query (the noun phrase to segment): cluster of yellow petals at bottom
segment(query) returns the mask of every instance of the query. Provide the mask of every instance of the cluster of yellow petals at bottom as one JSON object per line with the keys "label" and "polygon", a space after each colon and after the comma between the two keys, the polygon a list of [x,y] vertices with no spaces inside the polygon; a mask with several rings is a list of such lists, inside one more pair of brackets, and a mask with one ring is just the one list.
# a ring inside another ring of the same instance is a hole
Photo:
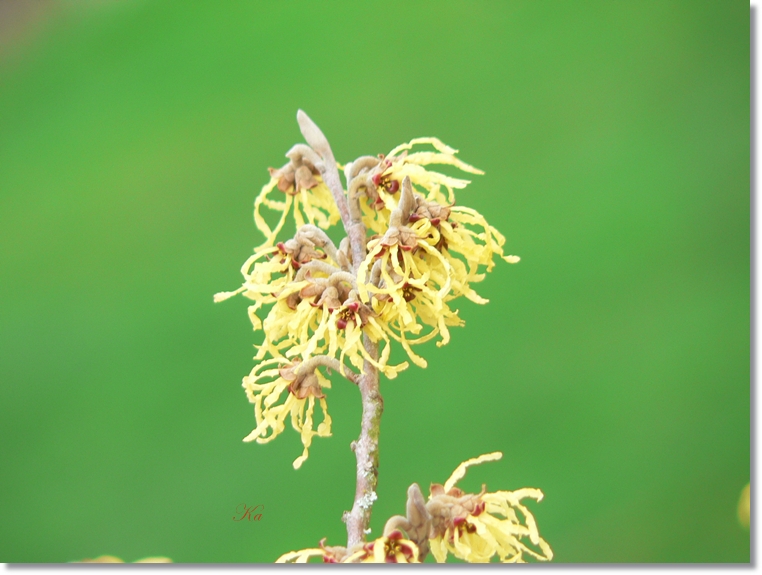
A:
{"label": "cluster of yellow petals at bottom", "polygon": [[[361,543],[348,550],[343,547],[327,547],[322,540],[319,547],[284,553],[276,563],[306,563],[313,558],[321,558],[325,562],[349,563],[370,562],[421,562],[425,559],[427,546],[438,563],[445,562],[449,554],[471,563],[487,563],[495,557],[506,563],[524,563],[525,555],[540,561],[552,561],[553,553],[547,542],[541,538],[534,517],[522,502],[526,498],[542,501],[543,495],[539,489],[527,488],[511,491],[486,492],[485,486],[479,494],[467,494],[455,486],[462,479],[469,467],[502,458],[502,452],[493,452],[465,461],[459,465],[444,485],[432,484],[431,494],[423,512],[412,514],[408,506],[408,518],[397,516],[390,519],[385,530],[391,529],[388,535],[366,543]],[[399,527],[388,527],[397,518],[396,525],[405,524]]]}
{"label": "cluster of yellow petals at bottom", "polygon": [[383,536],[366,543],[361,543],[349,550],[343,547],[326,547],[306,549],[287,553],[277,559],[275,563],[306,563],[312,558],[321,558],[324,563],[420,563],[419,556],[419,550],[415,543],[404,538],[399,531],[394,531],[387,536]]}
{"label": "cluster of yellow petals at bottom", "polygon": [[[524,563],[524,553],[540,561],[551,561],[554,555],[547,542],[540,537],[535,519],[529,510],[521,503],[521,499],[530,498],[540,502],[544,496],[541,490],[532,488],[526,488],[513,491],[500,491],[478,495],[479,506],[472,512],[447,522],[445,529],[430,540],[430,550],[439,563],[446,561],[448,552],[459,558],[472,563],[486,563],[496,555],[502,563]],[[465,474],[468,467],[486,462],[499,460],[503,455],[499,451],[471,459],[459,465],[444,485],[443,492],[450,494],[459,490],[454,486]],[[523,542],[525,537],[540,551],[533,550]],[[523,516],[522,520],[517,511]]]}
{"label": "cluster of yellow petals at bottom", "polygon": [[[477,516],[469,515],[467,519],[457,527],[448,528],[445,534],[430,541],[430,548],[437,562],[445,562],[448,552],[459,558],[472,563],[480,563],[489,562],[496,554],[501,562],[512,563],[523,563],[523,553],[541,561],[550,561],[553,556],[551,548],[539,535],[533,517],[519,501],[527,497],[539,500],[543,498],[539,489],[522,489],[514,492],[499,492],[483,494],[482,499],[486,504],[485,510]],[[520,540],[527,536],[533,544],[539,547],[540,551],[535,551]],[[522,510],[527,525],[522,525],[515,509]],[[496,517],[502,514],[504,518]]]}
{"label": "cluster of yellow petals at bottom", "polygon": [[[293,463],[294,468],[298,469],[306,459],[314,436],[327,437],[331,436],[331,419],[328,413],[325,397],[317,397],[311,394],[301,399],[289,391],[290,382],[283,378],[279,367],[263,369],[274,364],[281,366],[288,363],[285,359],[274,358],[262,362],[253,369],[250,375],[243,379],[243,386],[250,402],[255,405],[256,428],[244,438],[245,442],[267,443],[279,435],[285,428],[285,422],[290,417],[293,428],[300,434],[304,449],[302,454]],[[330,382],[317,369],[315,373],[321,388],[331,388]],[[323,412],[323,420],[315,427],[314,411],[317,402]],[[285,391],[286,397],[278,404]]]}
{"label": "cluster of yellow petals at bottom", "polygon": [[[106,555],[103,555],[93,559],[84,559],[75,563],[124,563],[124,561],[118,557]],[[132,563],[172,563],[172,560],[166,557],[149,557],[138,560]]]}

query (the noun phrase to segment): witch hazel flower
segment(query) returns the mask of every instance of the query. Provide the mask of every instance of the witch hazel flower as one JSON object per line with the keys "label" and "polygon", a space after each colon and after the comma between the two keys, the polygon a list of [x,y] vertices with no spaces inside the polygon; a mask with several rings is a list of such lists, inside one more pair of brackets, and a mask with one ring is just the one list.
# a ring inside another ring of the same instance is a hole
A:
{"label": "witch hazel flower", "polygon": [[[299,359],[288,363],[283,359],[270,359],[259,364],[243,381],[243,385],[250,402],[255,405],[255,414],[257,425],[251,433],[244,438],[245,442],[256,441],[260,443],[267,443],[276,437],[285,429],[286,421],[290,419],[293,428],[300,434],[304,449],[302,454],[292,464],[297,470],[307,458],[313,437],[327,437],[331,435],[331,420],[327,410],[326,397],[322,390],[331,388],[330,381],[326,378],[312,365],[304,364]],[[322,421],[316,425],[315,417],[316,405],[320,407],[322,414]]]}
{"label": "witch hazel flower", "polygon": [[525,562],[524,557],[528,556],[541,561],[550,561],[553,557],[552,550],[545,540],[540,537],[535,518],[521,500],[529,498],[540,502],[544,494],[538,489],[526,488],[511,492],[505,491],[487,492],[485,485],[479,494],[469,494],[456,487],[457,482],[463,477],[469,467],[486,462],[499,460],[503,455],[499,451],[462,462],[443,485],[433,483],[426,507],[431,516],[431,551],[438,562],[444,562],[449,553],[461,559],[475,563],[488,562],[495,556],[502,562]]}
{"label": "witch hazel flower", "polygon": [[[303,144],[296,144],[286,155],[290,161],[278,169],[269,168],[271,179],[262,189],[254,203],[254,217],[256,225],[264,234],[266,238],[264,245],[271,245],[286,222],[288,215],[293,214],[297,229],[308,223],[326,229],[339,222],[340,216],[330,190],[325,183],[318,168],[323,163],[313,149]],[[264,207],[278,215],[278,221],[274,228],[270,228],[264,216]],[[273,199],[272,195],[276,189],[283,194],[279,198]]]}

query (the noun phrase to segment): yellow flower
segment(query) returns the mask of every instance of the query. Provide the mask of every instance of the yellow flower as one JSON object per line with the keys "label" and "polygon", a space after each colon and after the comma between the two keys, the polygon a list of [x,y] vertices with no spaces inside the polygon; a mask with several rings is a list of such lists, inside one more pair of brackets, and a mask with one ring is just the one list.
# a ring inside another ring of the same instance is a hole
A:
{"label": "yellow flower", "polygon": [[[475,210],[443,206],[414,193],[411,179],[407,175],[403,181],[399,200],[388,215],[388,226],[383,236],[372,239],[367,243],[368,253],[358,271],[357,284],[360,300],[373,307],[384,330],[403,347],[412,361],[423,368],[427,362],[412,351],[410,345],[422,343],[440,335],[438,346],[446,345],[450,340],[448,327],[463,325],[463,320],[446,303],[463,295],[476,303],[487,304],[469,285],[484,279],[484,271],[490,271],[494,265],[493,256],[497,254],[512,264],[520,260],[515,256],[504,256],[502,247],[506,240]],[[423,326],[430,326],[430,331],[423,330]]]}
{"label": "yellow flower", "polygon": [[[379,234],[383,234],[389,221],[391,211],[395,209],[401,184],[405,177],[409,177],[416,191],[423,194],[426,200],[436,202],[443,205],[455,203],[454,189],[463,189],[471,182],[465,179],[453,178],[423,167],[434,164],[451,165],[471,174],[483,174],[483,172],[463,162],[456,157],[457,151],[446,145],[436,138],[416,138],[407,143],[399,145],[386,155],[376,160],[375,165],[368,171],[366,180],[362,182],[368,202],[362,202],[363,221],[367,228]],[[419,151],[408,153],[414,146],[430,145],[437,151]],[[348,164],[345,172],[352,170],[352,165]],[[446,189],[447,193],[442,192],[442,186]]]}
{"label": "yellow flower", "polygon": [[468,460],[460,465],[443,485],[433,484],[426,508],[431,515],[433,536],[430,543],[432,553],[438,562],[445,562],[448,552],[465,561],[476,563],[488,562],[496,555],[501,562],[524,562],[524,554],[542,561],[550,561],[553,556],[551,548],[539,535],[535,519],[521,502],[525,497],[541,501],[543,494],[539,489],[525,488],[512,492],[504,491],[487,493],[485,486],[479,494],[466,494],[454,485],[465,475],[467,468],[488,461],[494,461],[502,458],[502,453],[496,452]]}
{"label": "yellow flower", "polygon": [[[285,428],[285,421],[290,416],[293,428],[300,434],[304,449],[302,455],[293,462],[294,469],[298,469],[307,458],[310,445],[314,436],[327,437],[331,436],[331,419],[327,411],[327,405],[322,389],[331,387],[330,382],[317,370],[303,374],[299,370],[299,360],[289,363],[280,357],[261,362],[253,369],[250,375],[243,379],[243,385],[250,402],[255,405],[256,428],[244,439],[245,443],[255,440],[259,443],[267,443],[279,435]],[[315,426],[314,415],[316,401],[323,412],[322,422]],[[275,364],[281,367],[262,369]],[[286,396],[281,403],[277,403],[282,397],[285,391]]]}
{"label": "yellow flower", "polygon": [[299,269],[308,264],[320,266],[319,269],[338,270],[338,264],[325,250],[327,243],[315,235],[320,231],[312,226],[303,226],[292,239],[273,246],[266,245],[256,249],[254,254],[247,259],[241,269],[244,280],[242,287],[234,291],[215,294],[214,301],[219,302],[241,293],[256,303],[248,309],[255,331],[263,326],[255,313],[263,306],[276,302],[276,295],[295,281]]}
{"label": "yellow flower", "polygon": [[[255,406],[258,426],[245,440],[267,442],[282,432],[289,414],[304,443],[304,454],[293,463],[297,468],[307,456],[313,435],[330,435],[330,423],[322,391],[324,378],[317,372],[301,375],[296,364],[320,358],[337,362],[337,371],[353,381],[349,366],[362,373],[367,362],[392,379],[409,363],[389,364],[393,340],[399,343],[413,362],[426,368],[426,360],[414,353],[411,346],[438,338],[437,346],[449,343],[449,328],[465,324],[449,303],[461,295],[477,303],[487,303],[471,288],[492,269],[495,254],[514,264],[519,258],[502,254],[505,238],[475,210],[454,205],[454,190],[466,187],[468,180],[450,177],[428,168],[433,165],[450,165],[472,174],[484,173],[456,158],[456,151],[435,138],[419,138],[395,148],[386,156],[360,158],[346,167],[351,218],[362,218],[369,231],[378,233],[367,242],[367,255],[353,275],[351,248],[346,238],[337,248],[323,230],[341,219],[332,194],[321,177],[322,159],[311,147],[298,143],[286,155],[290,161],[278,170],[270,169],[271,178],[254,202],[255,222],[267,239],[242,266],[243,284],[238,290],[214,295],[218,302],[240,293],[252,301],[248,313],[254,329],[265,334],[254,359],[260,363],[243,382],[250,400]],[[284,242],[274,243],[291,212],[298,228],[294,237]],[[316,402],[323,408],[324,420],[316,429],[312,421]],[[363,336],[378,344],[379,357],[373,357],[365,348]],[[277,213],[277,223],[272,229],[266,220],[265,208]],[[319,382],[301,387],[306,376]],[[273,199],[276,188],[285,196]],[[368,201],[355,201],[363,194]]]}
{"label": "yellow flower", "polygon": [[[270,168],[271,179],[262,189],[254,203],[254,217],[256,225],[264,234],[266,238],[264,246],[272,245],[293,207],[293,214],[297,229],[308,223],[326,229],[336,224],[341,219],[330,190],[324,182],[315,164],[317,160],[313,151],[305,145],[296,145],[286,154],[290,159],[289,163],[277,170]],[[279,214],[276,226],[272,230],[265,220],[263,207]],[[284,200],[273,199],[269,196],[276,188],[285,194]]]}
{"label": "yellow flower", "polygon": [[429,243],[438,248],[449,265],[451,291],[448,300],[462,295],[476,303],[483,304],[489,302],[477,294],[469,285],[483,280],[485,276],[483,272],[490,272],[494,266],[493,257],[497,255],[508,263],[517,263],[521,259],[514,255],[505,256],[503,252],[505,237],[492,226],[488,224],[485,218],[475,210],[460,206],[452,206],[447,209],[448,217],[434,220],[424,218],[421,233],[425,233]]}
{"label": "yellow flower", "polygon": [[276,563],[307,563],[312,557],[321,557],[324,563],[419,563],[419,550],[415,543],[404,538],[400,531],[396,530],[388,534],[366,543],[361,543],[348,550],[344,547],[339,546],[331,547],[325,546],[323,539],[320,543],[320,548],[307,549],[286,553],[276,560]]}
{"label": "yellow flower", "polygon": [[[463,325],[462,320],[445,303],[451,284],[446,270],[447,264],[434,248],[415,237],[415,247],[420,249],[416,251],[405,249],[405,244],[386,245],[383,237],[368,243],[369,254],[358,274],[358,292],[362,300],[369,302],[378,318],[378,325],[392,338],[400,343],[412,361],[421,367],[426,367],[426,361],[412,351],[410,345],[424,343],[441,334],[442,339],[437,345],[443,345],[449,341],[448,326]],[[367,270],[372,264],[378,271],[378,280],[365,283]],[[427,332],[422,329],[424,325],[432,328]]]}
{"label": "yellow flower", "polygon": [[[439,346],[449,343],[449,328],[465,324],[448,302],[462,296],[480,304],[488,302],[471,288],[493,268],[495,254],[514,264],[520,258],[503,254],[504,237],[475,210],[454,205],[454,190],[464,188],[470,181],[451,177],[429,169],[431,165],[450,165],[473,174],[484,173],[456,158],[456,151],[435,138],[419,138],[395,148],[386,156],[361,158],[345,167],[351,199],[364,194],[370,202],[361,202],[363,219],[368,229],[384,235],[369,239],[367,255],[354,279],[350,272],[348,247],[337,250],[317,225],[326,228],[340,220],[332,196],[317,168],[321,160],[311,148],[300,143],[286,154],[290,161],[278,170],[271,169],[271,179],[255,201],[255,219],[267,240],[241,268],[245,281],[240,289],[215,295],[216,302],[240,293],[255,302],[248,309],[254,330],[264,329],[265,337],[255,358],[280,357],[307,359],[316,354],[338,357],[343,366],[345,359],[359,371],[367,360],[391,379],[408,364],[388,365],[392,339],[400,344],[414,363],[425,368],[428,362],[412,351],[412,346],[437,338]],[[298,231],[293,239],[273,245],[293,204]],[[362,342],[363,333],[376,343],[383,342],[378,360],[369,356]],[[263,206],[281,212],[278,224],[271,230],[261,213]],[[286,195],[284,201],[269,198],[276,187]],[[265,306],[271,306],[264,320],[259,316]],[[420,146],[432,146],[433,150],[420,150]]]}

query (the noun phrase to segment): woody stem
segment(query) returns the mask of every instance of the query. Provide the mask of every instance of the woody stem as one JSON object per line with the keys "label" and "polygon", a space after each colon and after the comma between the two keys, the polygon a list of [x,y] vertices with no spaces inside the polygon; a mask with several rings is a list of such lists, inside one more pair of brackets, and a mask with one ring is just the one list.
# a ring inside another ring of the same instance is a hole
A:
{"label": "woody stem", "polygon": [[[347,526],[349,548],[365,540],[365,535],[370,523],[372,505],[376,497],[376,487],[378,479],[378,442],[381,416],[383,409],[383,401],[379,391],[379,371],[371,362],[365,359],[359,386],[362,402],[361,434],[358,440],[352,443],[357,462],[357,477],[355,498],[352,510],[343,515]],[[366,257],[366,229],[363,223],[358,197],[349,197],[349,203],[340,182],[337,166],[329,144],[321,129],[300,109],[296,115],[300,129],[308,144],[319,154],[323,161],[320,171],[325,183],[331,191],[349,239],[354,278]],[[378,363],[378,344],[363,333],[363,344],[369,358]]]}
{"label": "woody stem", "polygon": [[[380,421],[383,410],[383,400],[379,391],[379,370],[366,359],[359,386],[363,405],[360,438],[351,444],[356,456],[357,466],[356,492],[352,510],[344,515],[348,534],[348,548],[365,540],[365,535],[370,523],[372,505],[376,498],[376,489],[378,478],[379,452],[378,448]],[[375,361],[378,357],[378,344],[365,335],[363,341],[365,349]]]}
{"label": "woody stem", "polygon": [[[344,515],[348,534],[348,548],[365,540],[365,536],[370,524],[372,505],[376,498],[376,488],[378,480],[379,451],[378,446],[381,415],[383,411],[383,401],[379,389],[379,371],[371,362],[366,359],[363,366],[363,371],[359,386],[362,403],[361,433],[357,441],[351,443],[356,456],[356,491],[352,510]],[[362,221],[358,197],[350,197],[350,225],[348,231],[352,256],[353,270],[355,277],[366,256],[366,229]],[[363,344],[368,356],[377,363],[379,354],[377,342],[372,341],[367,334],[363,334]]]}

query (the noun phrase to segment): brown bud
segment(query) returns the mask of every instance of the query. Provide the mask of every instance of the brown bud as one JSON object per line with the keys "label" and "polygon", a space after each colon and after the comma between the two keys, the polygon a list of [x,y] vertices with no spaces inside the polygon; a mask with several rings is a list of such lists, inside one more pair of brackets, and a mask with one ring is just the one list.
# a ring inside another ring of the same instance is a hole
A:
{"label": "brown bud", "polygon": [[328,286],[323,291],[319,299],[315,304],[317,306],[322,306],[326,307],[330,310],[338,309],[342,305],[338,295],[338,290],[332,286]]}
{"label": "brown bud", "polygon": [[288,390],[299,399],[304,399],[311,395],[316,398],[324,398],[325,396],[322,392],[322,388],[316,375],[313,371],[307,374],[298,374],[293,382],[289,385]]}
{"label": "brown bud", "polygon": [[296,188],[297,192],[303,189],[310,189],[318,185],[318,182],[309,167],[302,165],[296,169],[295,178]]}

